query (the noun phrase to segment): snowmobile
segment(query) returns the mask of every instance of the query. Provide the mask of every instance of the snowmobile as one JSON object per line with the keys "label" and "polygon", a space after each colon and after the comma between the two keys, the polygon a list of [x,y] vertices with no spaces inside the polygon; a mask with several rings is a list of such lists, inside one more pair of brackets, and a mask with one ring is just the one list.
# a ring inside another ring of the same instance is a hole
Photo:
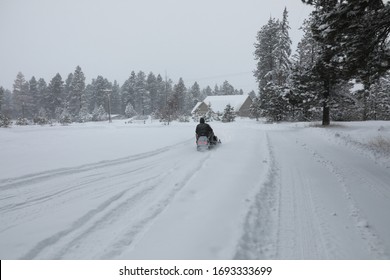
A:
{"label": "snowmobile", "polygon": [[214,136],[210,139],[206,136],[199,136],[196,141],[197,149],[199,151],[203,151],[208,150],[218,145],[219,144],[221,144],[221,140]]}

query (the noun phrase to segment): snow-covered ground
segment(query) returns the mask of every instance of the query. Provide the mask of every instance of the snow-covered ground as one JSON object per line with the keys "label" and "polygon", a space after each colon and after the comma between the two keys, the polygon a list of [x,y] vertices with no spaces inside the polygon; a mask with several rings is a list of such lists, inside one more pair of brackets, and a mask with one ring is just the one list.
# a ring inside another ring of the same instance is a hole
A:
{"label": "snow-covered ground", "polygon": [[390,259],[390,122],[333,123],[328,129],[305,123],[265,124],[250,120],[238,120],[233,123],[210,123],[223,143],[216,149],[205,152],[196,152],[194,140],[195,123],[174,123],[168,126],[155,122],[126,124],[118,120],[113,123],[74,124],[67,126],[31,126],[0,129],[0,259]]}

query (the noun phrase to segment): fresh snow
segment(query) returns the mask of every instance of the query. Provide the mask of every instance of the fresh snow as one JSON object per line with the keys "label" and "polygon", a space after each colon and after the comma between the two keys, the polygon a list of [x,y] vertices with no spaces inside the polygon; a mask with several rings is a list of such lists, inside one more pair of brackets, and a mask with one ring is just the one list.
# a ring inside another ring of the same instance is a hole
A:
{"label": "fresh snow", "polygon": [[127,123],[119,119],[111,123],[74,124],[67,126],[33,126],[0,128],[0,259],[390,259],[390,122],[368,122],[334,123],[326,129],[312,123],[265,124],[251,120],[239,119],[233,123],[211,122],[216,135],[222,139],[222,145],[210,151],[196,152],[194,139],[196,123],[173,123],[167,125],[154,121]]}

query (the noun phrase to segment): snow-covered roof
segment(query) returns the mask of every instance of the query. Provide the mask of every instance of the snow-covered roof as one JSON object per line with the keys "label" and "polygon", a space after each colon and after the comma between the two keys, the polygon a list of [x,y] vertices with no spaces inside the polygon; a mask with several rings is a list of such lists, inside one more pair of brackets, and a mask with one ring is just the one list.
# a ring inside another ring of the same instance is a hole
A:
{"label": "snow-covered roof", "polygon": [[197,103],[191,112],[192,115],[198,107],[203,103],[201,102],[197,102]]}
{"label": "snow-covered roof", "polygon": [[214,112],[224,112],[224,110],[229,103],[232,107],[234,107],[234,111],[239,111],[241,107],[245,101],[248,97],[248,95],[223,95],[219,96],[208,96],[203,102],[207,105],[211,104],[211,107]]}

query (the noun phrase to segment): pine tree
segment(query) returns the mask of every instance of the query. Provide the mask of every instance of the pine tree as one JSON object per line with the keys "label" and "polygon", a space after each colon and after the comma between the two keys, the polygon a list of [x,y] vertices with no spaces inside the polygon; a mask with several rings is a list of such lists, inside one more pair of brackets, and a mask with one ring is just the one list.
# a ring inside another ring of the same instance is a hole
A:
{"label": "pine tree", "polygon": [[156,83],[157,91],[156,96],[157,94],[157,101],[155,113],[158,114],[163,111],[167,101],[168,93],[167,91],[168,87],[164,81],[161,75],[159,74],[156,79]]}
{"label": "pine tree", "polygon": [[250,116],[257,119],[255,120],[258,121],[260,116],[261,116],[261,107],[260,98],[256,97],[254,99],[253,97],[252,103],[249,110],[250,110]]}
{"label": "pine tree", "polygon": [[221,88],[220,89],[220,94],[223,95],[233,95],[235,94],[235,90],[233,86],[230,84],[229,83],[229,82],[225,80]]}
{"label": "pine tree", "polygon": [[108,115],[105,109],[104,109],[103,105],[98,105],[100,106],[96,106],[92,113],[92,121],[104,121],[108,120]]}
{"label": "pine tree", "polygon": [[13,104],[14,114],[22,118],[26,118],[30,115],[28,109],[30,109],[30,105],[32,102],[32,100],[29,95],[29,88],[28,81],[27,83],[24,76],[20,71],[17,75],[15,82],[14,80],[13,91],[13,96],[12,94]]}
{"label": "pine tree", "polygon": [[40,109],[40,108],[44,108],[46,111],[49,107],[50,106],[46,103],[46,99],[48,88],[47,84],[43,78],[41,78],[38,80],[37,87],[37,101],[38,113]]}
{"label": "pine tree", "polygon": [[283,13],[283,19],[280,24],[278,35],[279,36],[276,50],[275,50],[277,61],[277,65],[275,73],[276,75],[276,85],[282,86],[287,83],[287,79],[289,75],[291,66],[290,58],[291,52],[291,46],[292,42],[289,36],[289,32],[288,31],[290,28],[288,20],[288,13],[286,7]]}
{"label": "pine tree", "polygon": [[73,73],[69,73],[67,79],[65,80],[63,94],[66,102],[70,103],[71,96],[73,91],[72,87]]}
{"label": "pine tree", "polygon": [[37,116],[34,118],[34,122],[35,124],[44,125],[49,123],[49,119],[48,117],[45,109],[41,107],[38,112]]}
{"label": "pine tree", "polygon": [[35,116],[38,112],[39,107],[38,92],[38,83],[35,77],[34,76],[30,79],[29,84],[29,95],[31,99],[31,108],[30,110],[31,116]]}
{"label": "pine tree", "polygon": [[228,104],[224,110],[224,112],[222,116],[222,122],[233,122],[235,120],[236,114],[233,107],[229,104]]}
{"label": "pine tree", "polygon": [[62,111],[65,99],[63,95],[64,82],[63,81],[61,76],[58,72],[52,79],[49,84],[47,94],[45,98],[49,113],[52,118],[57,118],[59,117],[58,112]]}
{"label": "pine tree", "polygon": [[158,106],[158,88],[157,79],[155,75],[151,72],[150,72],[146,80],[146,89],[149,95],[149,103],[150,103],[148,107],[149,107],[148,114],[157,112]]}
{"label": "pine tree", "polygon": [[320,103],[321,97],[318,93],[322,91],[322,82],[320,78],[313,70],[319,57],[321,50],[319,43],[314,40],[311,28],[313,18],[305,19],[301,29],[304,33],[302,39],[298,44],[296,53],[293,58],[290,81],[291,91],[288,95],[289,102],[291,107],[291,112],[290,117],[292,120],[305,121],[309,121],[318,119],[321,108],[321,104]]}
{"label": "pine tree", "polygon": [[85,122],[89,122],[93,120],[93,115],[89,112],[88,105],[86,104],[84,104],[81,109],[79,113],[79,117],[78,117],[80,122],[84,123]]}
{"label": "pine tree", "polygon": [[323,89],[324,109],[323,124],[326,125],[330,123],[329,114],[329,107],[327,103],[334,92],[334,89],[340,79],[347,80],[354,78],[358,78],[363,82],[365,89],[362,100],[364,108],[363,111],[363,119],[367,119],[368,109],[368,100],[370,93],[370,89],[373,82],[386,72],[390,67],[390,52],[387,44],[387,40],[390,33],[390,4],[385,6],[381,0],[363,1],[349,1],[303,0],[303,2],[316,6],[316,10],[313,14],[316,19],[312,26],[314,37],[321,45],[322,49],[320,60],[316,63],[316,69],[323,81]]}
{"label": "pine tree", "polygon": [[270,18],[267,24],[263,26],[257,35],[257,42],[255,45],[255,59],[258,60],[257,67],[254,73],[259,86],[260,100],[259,99],[262,114],[271,120],[279,121],[287,117],[289,108],[286,96],[288,89],[288,77],[290,74],[291,64],[290,60],[291,48],[291,40],[288,33],[289,28],[288,19],[288,13],[286,8],[283,13],[283,21]]}
{"label": "pine tree", "polygon": [[3,87],[0,87],[0,127],[8,127],[11,123],[10,119],[3,113],[5,101],[5,91]]}
{"label": "pine tree", "polygon": [[134,71],[132,71],[130,76],[124,83],[121,88],[122,109],[123,114],[128,104],[132,104],[133,108],[135,105],[135,89],[136,79],[136,75]]}
{"label": "pine tree", "polygon": [[146,76],[144,72],[143,71],[139,71],[136,77],[135,87],[134,90],[135,104],[134,106],[135,110],[144,116],[150,114],[151,111],[150,94],[147,89],[146,82]]}
{"label": "pine tree", "polygon": [[196,82],[195,82],[188,91],[187,96],[186,94],[185,111],[186,113],[191,112],[194,107],[197,103],[201,101],[201,93],[199,84]]}
{"label": "pine tree", "polygon": [[131,103],[129,103],[126,107],[125,111],[125,115],[128,119],[129,118],[133,117],[139,114],[135,111],[135,110]]}
{"label": "pine tree", "polygon": [[2,113],[2,110],[4,102],[4,97],[5,99],[4,92],[5,92],[4,88],[0,86],[0,113]]}
{"label": "pine tree", "polygon": [[208,86],[202,90],[201,93],[201,98],[199,99],[200,101],[205,99],[208,95],[209,96],[213,95],[213,92],[210,86]]}
{"label": "pine tree", "polygon": [[72,76],[70,93],[69,98],[69,109],[70,113],[74,116],[78,115],[83,105],[84,105],[83,102],[86,102],[85,95],[84,97],[86,85],[85,84],[85,76],[80,66],[77,66],[73,75]]}
{"label": "pine tree", "polygon": [[111,90],[112,86],[109,81],[105,78],[99,75],[97,78],[92,80],[92,100],[91,100],[94,107],[94,108],[98,108],[101,106],[106,109],[107,113],[108,111],[108,94]]}
{"label": "pine tree", "polygon": [[111,110],[113,114],[121,114],[121,103],[120,88],[118,82],[115,80],[112,87],[112,91],[110,95],[111,101]]}
{"label": "pine tree", "polygon": [[279,44],[279,30],[280,25],[278,21],[273,18],[270,18],[267,24],[263,26],[257,35],[257,41],[255,44],[255,58],[258,62],[257,63],[257,67],[254,73],[256,79],[259,84],[259,88],[260,94],[268,83],[268,82],[273,81],[275,77],[274,73],[276,69],[278,58],[275,53],[276,48]]}
{"label": "pine tree", "polygon": [[207,106],[207,111],[204,117],[206,122],[210,122],[214,120],[219,120],[219,117],[212,109],[211,103],[208,103]]}
{"label": "pine tree", "polygon": [[178,84],[174,85],[173,92],[173,94],[171,100],[173,107],[173,113],[175,117],[176,117],[188,112],[185,112],[185,99],[187,90],[184,84],[184,82],[182,78],[180,78],[178,82]]}

